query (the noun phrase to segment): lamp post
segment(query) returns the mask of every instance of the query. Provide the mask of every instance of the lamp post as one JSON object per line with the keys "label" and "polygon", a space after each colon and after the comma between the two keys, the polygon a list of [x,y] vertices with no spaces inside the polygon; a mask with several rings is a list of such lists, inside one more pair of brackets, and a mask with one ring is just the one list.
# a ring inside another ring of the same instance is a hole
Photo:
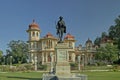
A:
{"label": "lamp post", "polygon": [[80,64],[81,56],[79,54],[78,59],[78,69],[80,72]]}

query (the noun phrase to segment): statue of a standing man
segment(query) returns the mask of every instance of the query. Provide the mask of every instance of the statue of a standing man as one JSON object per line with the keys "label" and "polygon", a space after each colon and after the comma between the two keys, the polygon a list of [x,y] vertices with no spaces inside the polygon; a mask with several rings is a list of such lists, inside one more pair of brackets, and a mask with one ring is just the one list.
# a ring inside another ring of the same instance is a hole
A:
{"label": "statue of a standing man", "polygon": [[66,33],[66,28],[64,20],[63,22],[63,17],[61,16],[60,15],[59,20],[57,23],[56,30],[57,28],[57,33],[56,33],[59,37],[59,42],[62,42],[63,34],[64,33]]}

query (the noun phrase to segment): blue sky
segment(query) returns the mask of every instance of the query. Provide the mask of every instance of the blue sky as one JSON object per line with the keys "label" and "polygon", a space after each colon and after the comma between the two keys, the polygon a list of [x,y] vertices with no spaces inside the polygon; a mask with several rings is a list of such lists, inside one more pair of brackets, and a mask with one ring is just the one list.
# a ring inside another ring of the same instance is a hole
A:
{"label": "blue sky", "polygon": [[120,0],[0,0],[0,49],[4,51],[4,53],[7,48],[7,44],[12,40],[20,40],[27,41],[28,39],[28,35],[26,32],[27,28],[28,30],[28,25],[31,24],[33,19],[35,19],[36,23],[38,23],[42,32],[41,33],[41,37],[45,36],[48,32],[52,33],[55,37],[56,35],[55,22],[58,21],[58,17],[61,16],[63,16],[67,27],[67,33],[69,33],[76,37],[74,38],[77,40],[76,45],[81,44],[84,46],[85,43],[88,38],[89,38],[94,41],[94,39],[98,36],[100,36],[101,32],[107,31],[111,25],[114,25],[114,20],[119,14],[120,16]]}

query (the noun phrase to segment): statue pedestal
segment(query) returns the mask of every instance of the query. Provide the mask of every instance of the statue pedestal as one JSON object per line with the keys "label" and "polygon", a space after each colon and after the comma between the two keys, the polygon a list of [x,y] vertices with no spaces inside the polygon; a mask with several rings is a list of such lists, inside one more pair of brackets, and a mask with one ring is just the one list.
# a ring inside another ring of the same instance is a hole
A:
{"label": "statue pedestal", "polygon": [[69,48],[67,44],[65,43],[58,43],[55,48],[56,52],[56,75],[61,76],[67,76],[65,77],[70,76],[70,66],[68,61],[69,57],[69,53],[68,52]]}
{"label": "statue pedestal", "polygon": [[54,74],[43,74],[43,76],[42,80],[87,80],[87,75],[79,74],[71,74],[70,71],[70,67],[68,59],[69,61],[69,53],[68,52],[69,48],[67,44],[65,43],[58,43],[55,48],[56,56],[56,67],[55,65],[56,71],[55,69],[56,73]]}

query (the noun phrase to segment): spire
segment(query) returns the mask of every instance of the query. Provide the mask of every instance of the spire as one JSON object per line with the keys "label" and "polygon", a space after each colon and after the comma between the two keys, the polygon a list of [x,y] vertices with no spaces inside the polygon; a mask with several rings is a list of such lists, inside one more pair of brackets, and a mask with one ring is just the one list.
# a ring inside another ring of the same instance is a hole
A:
{"label": "spire", "polygon": [[35,19],[33,19],[33,23],[35,23]]}
{"label": "spire", "polygon": [[36,22],[35,24],[35,20],[34,18],[32,22],[29,26],[29,30],[30,29],[40,30],[39,26]]}

